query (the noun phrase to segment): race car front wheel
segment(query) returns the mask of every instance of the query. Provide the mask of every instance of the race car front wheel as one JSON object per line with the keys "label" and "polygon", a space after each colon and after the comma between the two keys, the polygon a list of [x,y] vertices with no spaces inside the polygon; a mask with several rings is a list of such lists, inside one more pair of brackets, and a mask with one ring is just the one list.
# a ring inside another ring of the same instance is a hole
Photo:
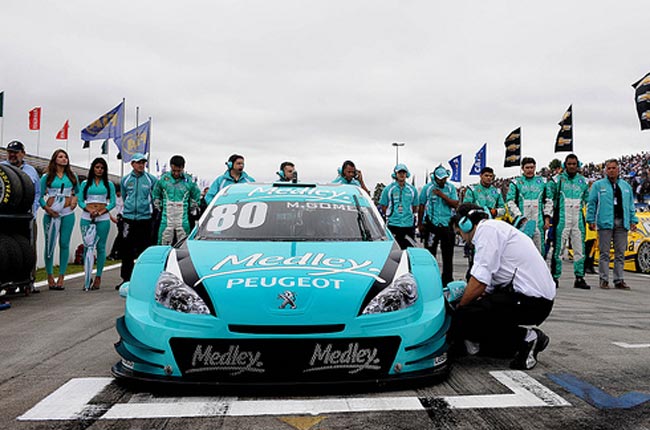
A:
{"label": "race car front wheel", "polygon": [[650,242],[644,242],[639,246],[636,257],[636,268],[637,272],[646,273],[650,273]]}

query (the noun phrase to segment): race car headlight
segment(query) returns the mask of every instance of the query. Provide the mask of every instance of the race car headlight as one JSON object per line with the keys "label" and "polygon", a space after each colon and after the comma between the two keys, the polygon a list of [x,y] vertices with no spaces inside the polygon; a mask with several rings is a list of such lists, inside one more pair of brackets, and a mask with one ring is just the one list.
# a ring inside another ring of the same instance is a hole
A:
{"label": "race car headlight", "polygon": [[210,314],[210,311],[201,297],[192,288],[187,285],[178,277],[172,273],[164,271],[159,277],[157,281],[155,293],[155,300],[160,304],[165,307],[179,312],[195,314]]}
{"label": "race car headlight", "polygon": [[363,314],[370,314],[391,312],[404,309],[414,304],[418,298],[418,289],[416,280],[411,273],[405,273],[394,280],[391,285],[384,289],[371,300],[362,313]]}

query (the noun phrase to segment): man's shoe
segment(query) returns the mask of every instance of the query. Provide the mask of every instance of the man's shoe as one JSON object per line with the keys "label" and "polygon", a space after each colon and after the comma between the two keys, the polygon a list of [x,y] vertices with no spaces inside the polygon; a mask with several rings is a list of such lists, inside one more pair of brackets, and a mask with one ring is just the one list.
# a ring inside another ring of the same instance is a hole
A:
{"label": "man's shoe", "polygon": [[537,363],[535,351],[537,347],[537,344],[540,339],[537,337],[530,341],[524,341],[519,349],[516,353],[514,359],[511,361],[510,366],[511,369],[522,370],[529,370],[535,367]]}
{"label": "man's shoe", "polygon": [[121,283],[115,286],[115,290],[119,290],[121,287],[126,281],[122,281]]}
{"label": "man's shoe", "polygon": [[601,280],[600,283],[600,288],[603,289],[610,289],[610,287],[608,283],[608,281],[605,281]]}
{"label": "man's shoe", "polygon": [[555,288],[558,289],[559,287],[559,280],[558,278],[554,278]]}
{"label": "man's shoe", "polygon": [[576,277],[576,279],[574,283],[574,288],[583,289],[590,289],[592,288],[588,285],[583,277]]}
{"label": "man's shoe", "polygon": [[616,289],[629,290],[631,289],[625,282],[621,280],[614,283],[614,286]]}
{"label": "man's shoe", "polygon": [[533,352],[535,359],[537,359],[537,354],[542,351],[546,349],[546,348],[550,342],[550,339],[544,332],[537,328],[533,328],[533,329],[537,334],[538,339],[537,340],[537,344]]}

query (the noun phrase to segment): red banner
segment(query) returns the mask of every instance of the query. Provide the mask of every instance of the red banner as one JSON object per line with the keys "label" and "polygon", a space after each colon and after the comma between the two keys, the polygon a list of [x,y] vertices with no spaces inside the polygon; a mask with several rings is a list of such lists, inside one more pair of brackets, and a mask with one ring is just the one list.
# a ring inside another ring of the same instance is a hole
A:
{"label": "red banner", "polygon": [[57,133],[56,138],[58,140],[67,140],[68,138],[69,120],[66,120],[66,121],[61,130]]}
{"label": "red banner", "polygon": [[36,107],[29,111],[29,129],[32,130],[40,130],[41,118],[41,107]]}

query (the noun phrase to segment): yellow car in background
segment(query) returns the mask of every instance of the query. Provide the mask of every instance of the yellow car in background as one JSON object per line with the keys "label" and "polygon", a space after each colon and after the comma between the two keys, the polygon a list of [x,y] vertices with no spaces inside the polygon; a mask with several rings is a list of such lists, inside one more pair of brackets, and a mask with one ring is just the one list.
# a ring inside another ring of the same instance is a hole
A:
{"label": "yellow car in background", "polygon": [[[650,273],[650,212],[637,212],[638,221],[636,232],[628,231],[628,244],[625,253],[625,270],[643,273]],[[610,248],[610,267],[613,267],[614,252],[613,248]],[[595,249],[595,262],[597,265],[599,258],[598,247],[596,244]]]}

